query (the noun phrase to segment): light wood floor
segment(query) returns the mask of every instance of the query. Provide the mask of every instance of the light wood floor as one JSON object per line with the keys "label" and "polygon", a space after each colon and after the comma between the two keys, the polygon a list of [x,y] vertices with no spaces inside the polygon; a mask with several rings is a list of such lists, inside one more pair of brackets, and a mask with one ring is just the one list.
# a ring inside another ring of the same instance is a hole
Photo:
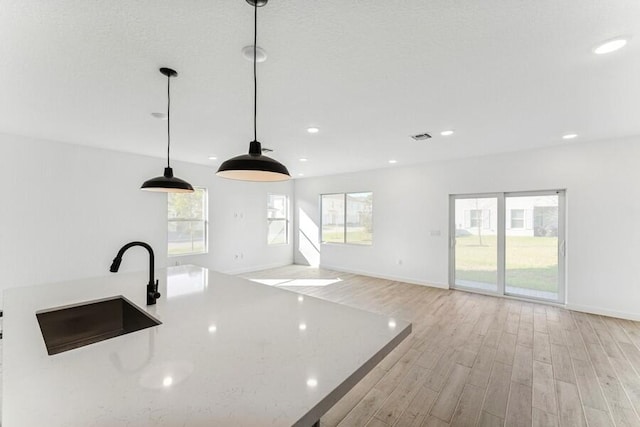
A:
{"label": "light wood floor", "polygon": [[244,275],[256,279],[342,279],[334,284],[319,286],[297,286],[295,281],[279,285],[297,292],[411,321],[414,332],[358,384],[321,419],[321,426],[534,426],[640,426],[640,323],[570,311],[555,307],[450,290],[444,290],[300,266],[290,266]]}

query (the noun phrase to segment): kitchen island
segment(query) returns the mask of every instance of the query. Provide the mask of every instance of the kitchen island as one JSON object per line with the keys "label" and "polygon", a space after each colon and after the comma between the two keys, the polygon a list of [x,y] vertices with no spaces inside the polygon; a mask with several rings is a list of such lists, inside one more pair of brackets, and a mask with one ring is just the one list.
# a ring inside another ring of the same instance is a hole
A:
{"label": "kitchen island", "polygon": [[[387,354],[411,333],[411,325],[407,322],[261,284],[195,266],[181,266],[156,270],[161,296],[155,305],[147,306],[145,290],[148,272],[114,274],[109,276],[33,287],[8,289],[4,294],[3,396],[2,426],[57,426],[311,426]],[[122,295],[162,324],[49,356],[35,315],[38,311]]]}

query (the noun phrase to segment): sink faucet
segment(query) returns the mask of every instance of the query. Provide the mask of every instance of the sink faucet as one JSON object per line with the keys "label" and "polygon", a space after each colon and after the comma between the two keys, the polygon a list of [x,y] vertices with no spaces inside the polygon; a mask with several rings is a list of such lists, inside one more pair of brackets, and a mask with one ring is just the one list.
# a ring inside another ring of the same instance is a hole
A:
{"label": "sink faucet", "polygon": [[152,305],[156,304],[156,300],[162,295],[158,291],[158,281],[154,279],[154,252],[150,245],[144,242],[135,241],[126,244],[119,250],[109,270],[114,273],[118,272],[122,259],[123,254],[130,248],[134,246],[140,246],[146,249],[149,253],[149,282],[147,286],[147,305]]}

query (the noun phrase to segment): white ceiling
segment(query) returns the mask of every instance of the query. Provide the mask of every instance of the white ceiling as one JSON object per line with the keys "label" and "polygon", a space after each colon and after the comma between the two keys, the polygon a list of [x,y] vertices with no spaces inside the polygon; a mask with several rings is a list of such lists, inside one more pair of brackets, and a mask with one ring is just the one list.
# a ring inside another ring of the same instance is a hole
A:
{"label": "white ceiling", "polygon": [[[636,0],[431,0],[345,1],[273,0],[259,11],[258,44],[266,49],[270,58],[258,66],[259,92],[258,140],[276,151],[271,155],[286,164],[295,177],[388,167],[388,159],[397,159],[398,165],[563,144],[561,135],[570,131],[581,135],[573,143],[640,134],[640,2]],[[243,0],[113,0],[1,0],[0,5],[0,132],[24,135],[162,157],[166,149],[166,122],[152,118],[149,113],[166,109],[166,78],[156,70],[163,65],[177,69],[180,76],[172,82],[172,157],[215,167],[221,162],[206,159],[213,154],[222,160],[246,152],[252,135],[252,64],[241,57],[241,48],[252,43],[253,9]],[[621,35],[634,36],[625,49],[601,57],[590,52],[599,42]],[[408,135],[427,131],[435,136],[429,141],[414,142]],[[440,130],[455,129],[453,137],[440,137]],[[305,132],[310,125],[321,129],[315,136]]]}

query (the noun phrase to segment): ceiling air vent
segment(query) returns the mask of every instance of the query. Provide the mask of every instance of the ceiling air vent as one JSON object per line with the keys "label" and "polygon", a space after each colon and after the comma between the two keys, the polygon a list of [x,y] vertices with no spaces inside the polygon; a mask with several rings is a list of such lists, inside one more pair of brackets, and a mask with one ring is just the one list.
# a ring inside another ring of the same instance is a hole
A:
{"label": "ceiling air vent", "polygon": [[417,141],[426,140],[431,138],[431,135],[427,133],[422,133],[420,134],[412,135],[411,138]]}

